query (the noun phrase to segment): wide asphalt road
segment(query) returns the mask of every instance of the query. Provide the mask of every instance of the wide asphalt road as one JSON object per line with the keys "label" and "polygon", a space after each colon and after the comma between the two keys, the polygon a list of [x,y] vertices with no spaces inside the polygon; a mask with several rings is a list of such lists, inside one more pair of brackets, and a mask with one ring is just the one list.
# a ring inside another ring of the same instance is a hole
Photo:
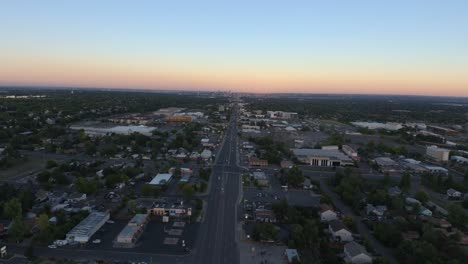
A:
{"label": "wide asphalt road", "polygon": [[211,179],[211,184],[210,191],[206,199],[207,205],[205,212],[204,220],[199,229],[194,255],[194,263],[212,264],[227,263],[239,264],[239,252],[236,240],[236,230],[237,220],[236,211],[240,187],[240,170],[237,164],[238,160],[237,111],[234,109],[226,133],[225,140],[216,158]]}

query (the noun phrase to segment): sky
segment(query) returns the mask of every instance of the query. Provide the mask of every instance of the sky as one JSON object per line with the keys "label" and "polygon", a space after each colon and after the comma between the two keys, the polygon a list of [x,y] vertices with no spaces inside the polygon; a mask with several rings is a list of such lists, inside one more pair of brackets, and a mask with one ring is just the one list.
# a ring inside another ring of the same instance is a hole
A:
{"label": "sky", "polygon": [[281,92],[375,94],[402,94],[468,96],[468,0],[394,0],[390,1],[368,0],[318,1],[233,0],[226,1],[180,0],[126,1],[110,0],[88,1],[15,0],[2,2],[0,10],[0,85],[55,86],[114,88],[195,90],[226,90],[244,92],[273,93]]}

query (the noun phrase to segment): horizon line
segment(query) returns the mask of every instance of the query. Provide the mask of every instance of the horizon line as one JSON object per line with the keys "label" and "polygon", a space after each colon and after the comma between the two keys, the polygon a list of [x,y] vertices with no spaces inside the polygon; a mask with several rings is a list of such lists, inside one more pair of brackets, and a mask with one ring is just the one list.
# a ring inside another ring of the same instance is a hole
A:
{"label": "horizon line", "polygon": [[20,89],[33,89],[52,90],[56,89],[67,90],[72,90],[76,89],[81,90],[93,90],[100,91],[98,90],[125,91],[131,91],[140,92],[144,91],[163,92],[173,92],[175,93],[180,92],[201,93],[199,92],[208,93],[216,93],[218,92],[244,94],[265,95],[324,95],[337,96],[341,95],[354,96],[394,96],[423,97],[446,98],[463,98],[468,99],[468,96],[458,95],[460,96],[448,95],[435,95],[413,94],[397,94],[361,93],[335,93],[313,92],[241,92],[233,90],[223,90],[221,87],[219,90],[187,89],[179,89],[147,88],[135,88],[113,87],[104,87],[82,86],[72,86],[50,85],[4,85],[0,84],[0,90],[5,88]]}

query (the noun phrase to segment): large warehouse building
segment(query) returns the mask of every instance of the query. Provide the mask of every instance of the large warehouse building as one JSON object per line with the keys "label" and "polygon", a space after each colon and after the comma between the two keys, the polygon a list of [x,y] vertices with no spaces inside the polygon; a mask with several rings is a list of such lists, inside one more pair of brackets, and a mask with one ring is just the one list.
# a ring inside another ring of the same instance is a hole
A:
{"label": "large warehouse building", "polygon": [[94,234],[108,221],[110,216],[108,212],[93,212],[89,215],[70,231],[66,235],[66,239],[70,242],[87,243]]}
{"label": "large warehouse building", "polygon": [[149,221],[149,214],[136,214],[129,222],[119,234],[116,239],[117,243],[122,244],[131,245],[135,243],[138,239],[143,231],[146,225]]}
{"label": "large warehouse building", "polygon": [[323,166],[327,167],[340,166],[349,166],[354,165],[353,160],[338,149],[290,149],[299,161],[309,164],[312,166]]}

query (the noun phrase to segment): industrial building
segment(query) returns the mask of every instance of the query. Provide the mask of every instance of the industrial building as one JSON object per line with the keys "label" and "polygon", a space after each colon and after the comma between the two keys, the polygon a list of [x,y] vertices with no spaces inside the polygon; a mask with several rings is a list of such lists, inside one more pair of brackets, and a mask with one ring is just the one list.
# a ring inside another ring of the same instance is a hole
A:
{"label": "industrial building", "polygon": [[444,148],[440,148],[434,145],[432,146],[428,146],[426,149],[426,155],[437,161],[443,162],[449,160],[449,156],[450,150]]}
{"label": "industrial building", "polygon": [[159,173],[148,183],[151,185],[164,185],[170,182],[172,178],[173,175],[170,173]]}
{"label": "industrial building", "polygon": [[92,212],[76,226],[66,234],[66,239],[70,242],[87,243],[92,236],[108,221],[110,216],[108,212]]}
{"label": "industrial building", "polygon": [[136,214],[128,223],[124,228],[119,234],[116,239],[117,243],[131,245],[135,243],[143,232],[144,229],[149,221],[149,214]]}
{"label": "industrial building", "polygon": [[309,164],[312,166],[322,166],[326,167],[339,166],[350,166],[354,165],[352,159],[339,150],[335,149],[290,149],[299,161]]}
{"label": "industrial building", "polygon": [[404,127],[403,126],[401,123],[394,123],[390,122],[386,123],[370,122],[351,122],[351,124],[357,127],[365,128],[373,130],[380,129],[382,129],[392,131],[396,131]]}

